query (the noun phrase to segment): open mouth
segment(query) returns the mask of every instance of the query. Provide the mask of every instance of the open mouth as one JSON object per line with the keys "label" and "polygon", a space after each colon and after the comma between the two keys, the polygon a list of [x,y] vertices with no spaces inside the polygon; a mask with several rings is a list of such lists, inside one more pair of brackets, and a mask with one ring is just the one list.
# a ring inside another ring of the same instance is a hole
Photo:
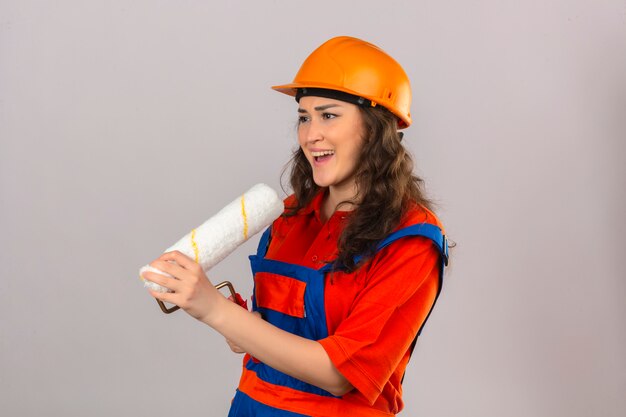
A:
{"label": "open mouth", "polygon": [[319,151],[311,152],[311,154],[316,162],[322,162],[329,159],[333,156],[335,152],[331,150],[327,150],[323,151]]}

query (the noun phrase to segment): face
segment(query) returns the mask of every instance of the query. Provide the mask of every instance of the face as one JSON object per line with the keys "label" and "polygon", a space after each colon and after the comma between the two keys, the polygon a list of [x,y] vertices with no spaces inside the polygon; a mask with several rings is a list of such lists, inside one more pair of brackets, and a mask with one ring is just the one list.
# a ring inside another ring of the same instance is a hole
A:
{"label": "face", "polygon": [[342,101],[326,98],[311,96],[305,96],[300,99],[298,111],[299,115],[298,134],[299,144],[312,168],[314,182],[321,187],[330,187],[331,192],[345,199],[353,197],[356,191],[354,178],[361,149],[363,145],[363,135],[364,131],[362,117],[360,111],[356,105]]}

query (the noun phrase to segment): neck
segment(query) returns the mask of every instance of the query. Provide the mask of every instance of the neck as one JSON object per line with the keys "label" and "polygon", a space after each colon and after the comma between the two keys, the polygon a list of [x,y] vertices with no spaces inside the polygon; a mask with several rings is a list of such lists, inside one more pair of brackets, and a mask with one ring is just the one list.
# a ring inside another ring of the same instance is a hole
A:
{"label": "neck", "polygon": [[356,188],[356,184],[354,184],[349,187],[342,187],[330,186],[327,194],[323,202],[321,210],[322,220],[327,221],[336,210],[351,211],[355,209],[357,202],[355,198],[357,193]]}

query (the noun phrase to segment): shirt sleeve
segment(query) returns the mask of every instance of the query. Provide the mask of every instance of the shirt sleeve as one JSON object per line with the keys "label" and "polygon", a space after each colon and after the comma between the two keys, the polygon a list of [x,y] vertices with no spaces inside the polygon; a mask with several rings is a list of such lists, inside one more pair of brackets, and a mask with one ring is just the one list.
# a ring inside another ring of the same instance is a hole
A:
{"label": "shirt sleeve", "polygon": [[372,404],[376,401],[390,377],[397,370],[430,310],[436,297],[439,283],[439,253],[430,240],[422,237],[401,238],[377,254],[369,265],[365,265],[366,284],[355,300],[348,316],[337,328],[335,333],[319,341],[340,373]]}

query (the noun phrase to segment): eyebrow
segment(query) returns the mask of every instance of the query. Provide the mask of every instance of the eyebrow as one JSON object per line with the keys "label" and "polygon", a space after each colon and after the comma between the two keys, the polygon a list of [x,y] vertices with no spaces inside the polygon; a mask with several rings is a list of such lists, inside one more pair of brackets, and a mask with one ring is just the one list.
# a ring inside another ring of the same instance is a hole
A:
{"label": "eyebrow", "polygon": [[[323,111],[333,107],[342,107],[338,104],[336,104],[332,103],[334,104],[329,104],[315,107],[314,110],[317,111]],[[300,108],[298,108],[298,113],[307,113],[307,110]]]}

